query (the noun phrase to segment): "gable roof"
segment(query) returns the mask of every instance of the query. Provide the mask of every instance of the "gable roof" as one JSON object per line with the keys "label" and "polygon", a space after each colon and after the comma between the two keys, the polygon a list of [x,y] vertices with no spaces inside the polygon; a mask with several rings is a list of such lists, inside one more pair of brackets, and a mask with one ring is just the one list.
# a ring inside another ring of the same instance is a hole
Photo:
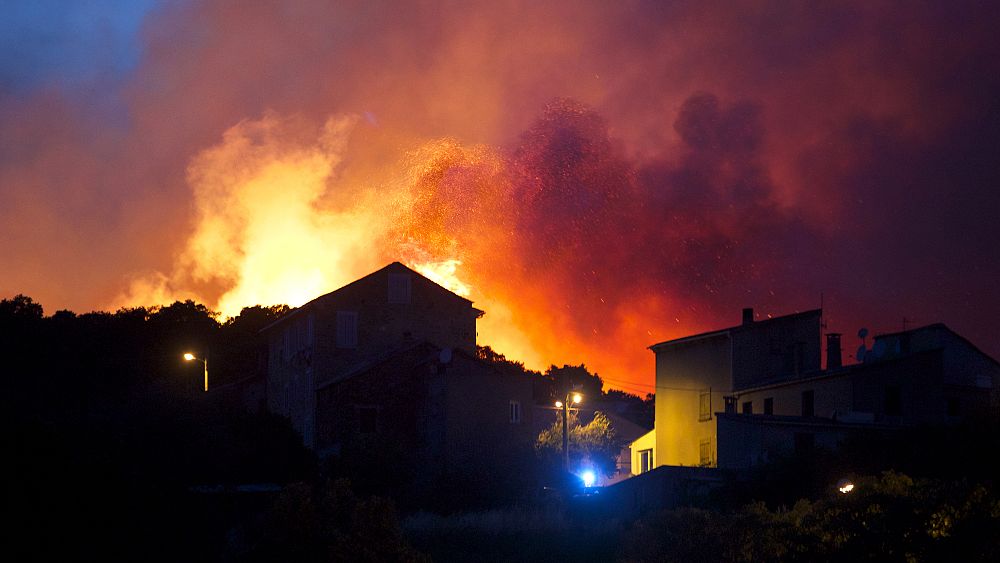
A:
{"label": "gable roof", "polygon": [[[370,356],[360,361],[340,375],[328,380],[316,386],[316,392],[346,380],[361,376],[387,362],[394,361],[407,354],[414,355],[408,369],[415,368],[431,362],[438,362],[443,348],[428,341],[416,341],[405,345]],[[448,362],[443,362],[449,364],[454,361],[454,358],[461,357],[500,377],[509,377],[493,365],[479,358],[474,354],[460,348],[448,348],[453,358]]]}
{"label": "gable roof", "polygon": [[727,328],[710,331],[665,341],[648,346],[647,348],[655,352],[661,348],[694,341],[699,340],[726,336],[733,332],[752,329],[755,327],[817,315],[822,315],[822,309],[813,309],[782,316],[765,319],[747,324],[743,324],[737,325]]}
{"label": "gable roof", "polygon": [[[464,301],[471,306],[472,301],[451,291],[398,261],[394,261],[382,268],[366,275],[334,290],[321,295],[300,306],[293,309],[284,315],[259,330],[258,334],[263,333],[275,326],[283,323],[318,302],[338,293],[369,282],[373,278],[384,273],[404,273],[417,276],[436,286],[456,299]],[[484,311],[473,308],[477,312],[477,316],[482,316]]]}
{"label": "gable roof", "polygon": [[418,365],[438,355],[441,349],[435,345],[425,341],[416,341],[406,345],[379,353],[361,360],[355,365],[338,376],[332,378],[320,384],[316,385],[315,390],[317,392],[332,385],[363,374],[380,365],[410,353],[414,353],[413,365]]}
{"label": "gable roof", "polygon": [[939,322],[907,330],[874,335],[874,339],[893,338],[905,335],[934,330],[941,330],[945,331],[968,346],[975,352],[981,355],[1000,368],[1000,361],[985,353],[969,340],[960,334],[951,329],[944,324]]}

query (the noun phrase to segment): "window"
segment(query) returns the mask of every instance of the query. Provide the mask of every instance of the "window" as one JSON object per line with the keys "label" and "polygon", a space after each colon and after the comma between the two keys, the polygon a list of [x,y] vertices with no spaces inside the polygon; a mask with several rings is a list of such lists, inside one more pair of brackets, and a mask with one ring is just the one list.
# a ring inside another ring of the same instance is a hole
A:
{"label": "window", "polygon": [[337,322],[336,339],[338,348],[356,348],[358,343],[358,329],[357,322],[358,314],[354,311],[337,311]]}
{"label": "window", "polygon": [[411,276],[408,274],[390,273],[388,276],[388,303],[393,304],[407,304],[411,302]]}
{"label": "window", "polygon": [[727,414],[735,414],[736,412],[738,397],[729,395],[730,396],[724,396],[724,409]]}
{"label": "window", "polygon": [[773,415],[773,398],[765,398],[763,404],[763,411],[765,415]]}
{"label": "window", "polygon": [[358,429],[360,434],[373,434],[377,432],[378,409],[375,407],[358,407],[357,411],[358,415]]}
{"label": "window", "polygon": [[711,465],[711,439],[700,440],[699,447],[699,465],[705,467]]}
{"label": "window", "polygon": [[509,402],[509,422],[512,424],[520,424],[521,420],[521,405],[519,401],[513,401],[513,400]]}
{"label": "window", "polygon": [[700,393],[699,400],[699,421],[704,421],[711,420],[711,416],[712,412],[711,407],[711,391],[704,391]]}
{"label": "window", "polygon": [[742,414],[749,415],[749,414],[753,414],[752,401],[747,401],[742,403]]}
{"label": "window", "polygon": [[802,400],[802,417],[810,417],[814,416],[814,390],[808,390],[802,392],[801,396]]}
{"label": "window", "polygon": [[650,471],[653,467],[653,449],[646,449],[638,451],[638,473],[644,473]]}
{"label": "window", "polygon": [[901,391],[899,386],[888,386],[885,388],[884,403],[884,413],[889,416],[901,416]]}

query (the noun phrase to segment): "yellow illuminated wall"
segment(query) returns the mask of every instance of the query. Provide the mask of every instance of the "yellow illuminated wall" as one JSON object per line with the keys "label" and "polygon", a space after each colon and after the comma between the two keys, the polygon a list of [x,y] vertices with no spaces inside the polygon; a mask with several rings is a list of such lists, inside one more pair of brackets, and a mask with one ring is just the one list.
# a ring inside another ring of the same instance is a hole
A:
{"label": "yellow illuminated wall", "polygon": [[640,474],[641,465],[640,452],[647,450],[652,450],[654,458],[654,468],[655,466],[655,447],[656,439],[655,430],[651,430],[630,444],[631,464],[631,472],[634,476]]}
{"label": "yellow illuminated wall", "polygon": [[[728,333],[721,332],[652,346],[656,359],[655,440],[655,466],[668,465],[696,466],[701,465],[716,465],[716,427],[714,413],[724,411],[723,397],[731,387],[731,342]],[[708,458],[702,455],[702,443],[708,446]],[[704,399],[706,409],[701,408]]]}

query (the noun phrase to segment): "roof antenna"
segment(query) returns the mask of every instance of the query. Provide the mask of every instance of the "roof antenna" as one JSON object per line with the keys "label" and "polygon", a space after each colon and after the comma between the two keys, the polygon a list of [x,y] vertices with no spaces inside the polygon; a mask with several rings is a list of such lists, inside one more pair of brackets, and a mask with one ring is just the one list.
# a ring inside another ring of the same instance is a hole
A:
{"label": "roof antenna", "polygon": [[820,326],[822,332],[827,328],[826,319],[824,305],[824,294],[821,290],[820,295],[820,302],[821,318],[821,322]]}

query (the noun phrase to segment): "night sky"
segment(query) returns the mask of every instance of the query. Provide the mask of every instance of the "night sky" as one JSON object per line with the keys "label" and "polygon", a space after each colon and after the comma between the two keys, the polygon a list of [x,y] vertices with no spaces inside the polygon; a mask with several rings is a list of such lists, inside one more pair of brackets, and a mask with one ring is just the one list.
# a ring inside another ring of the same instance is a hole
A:
{"label": "night sky", "polygon": [[942,321],[996,358],[1000,355],[1000,51],[1000,4],[992,2],[483,2],[241,2],[128,2],[4,2],[0,15],[0,297],[28,294],[52,313],[160,304],[190,297],[231,316],[249,304],[303,303],[397,259],[438,277],[485,309],[478,340],[532,366],[585,362],[618,388],[651,392],[653,342],[740,323],[740,308],[753,306],[761,318],[815,308],[823,294],[827,330],[844,332],[845,356],[852,355],[861,326],[879,333]]}

